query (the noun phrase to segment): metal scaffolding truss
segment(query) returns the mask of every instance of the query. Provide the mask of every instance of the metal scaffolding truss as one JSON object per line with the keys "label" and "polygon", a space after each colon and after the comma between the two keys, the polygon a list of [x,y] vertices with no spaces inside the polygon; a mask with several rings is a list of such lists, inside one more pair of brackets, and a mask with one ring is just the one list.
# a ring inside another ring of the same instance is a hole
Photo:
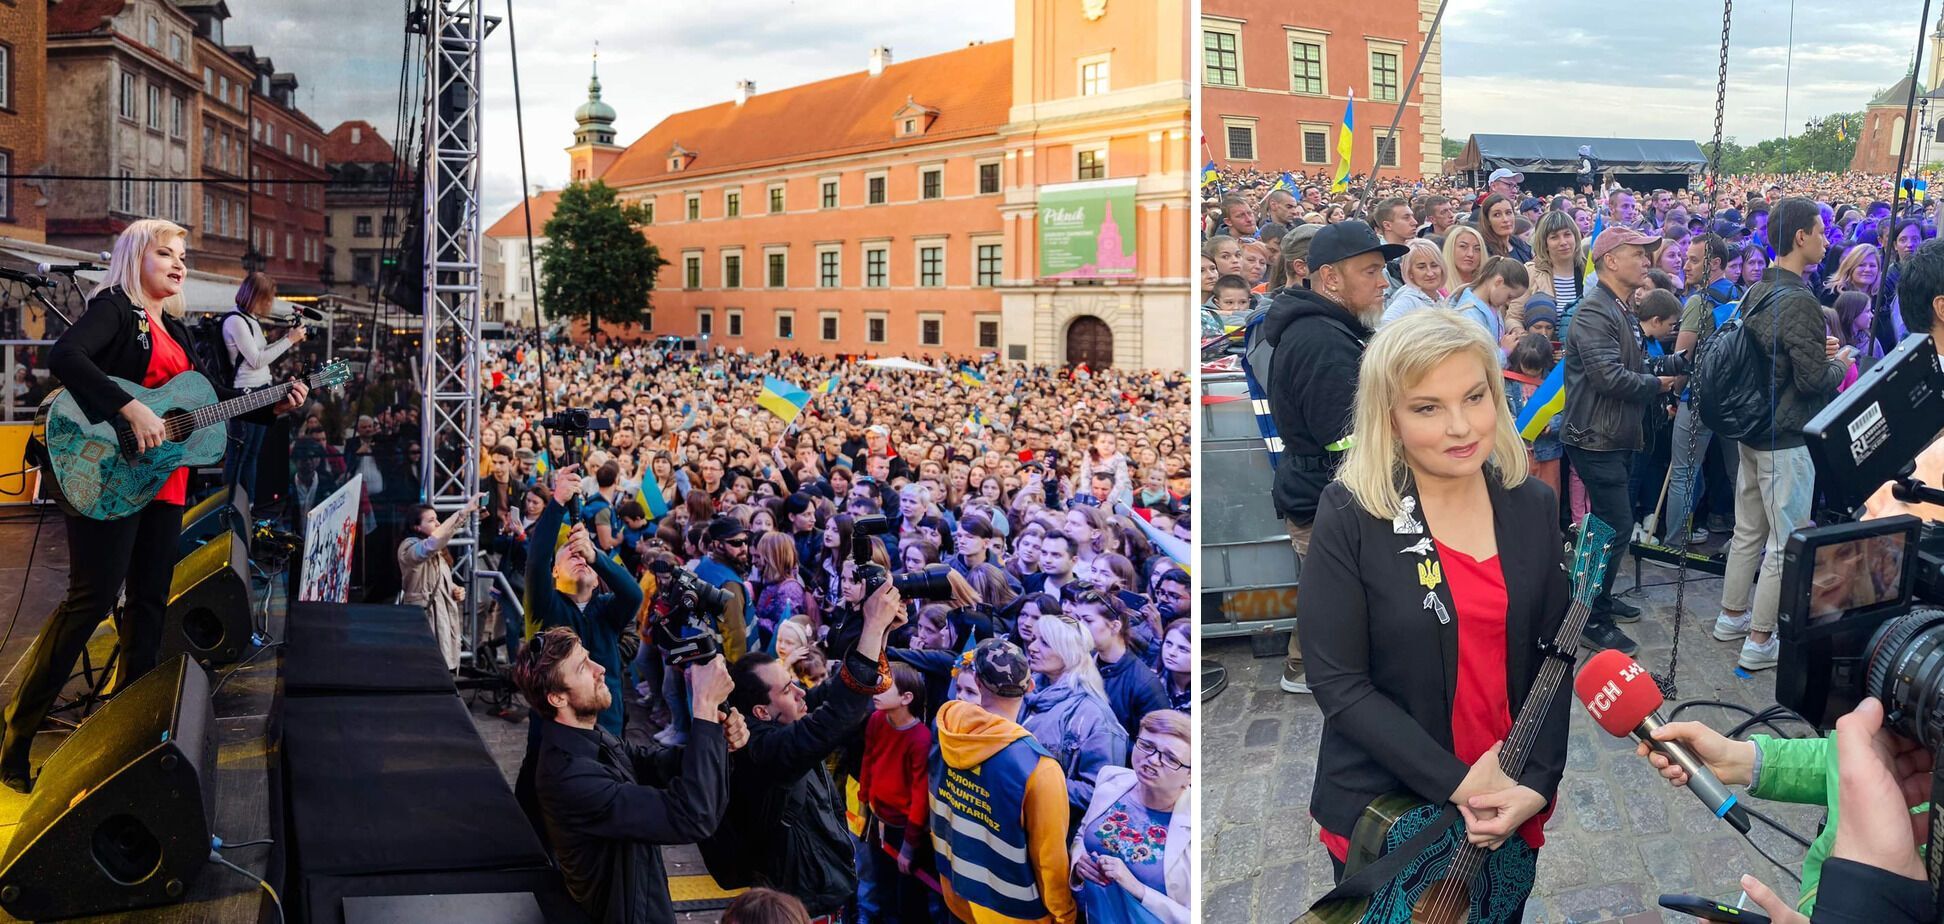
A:
{"label": "metal scaffolding truss", "polygon": [[[476,0],[431,0],[423,5],[425,72],[422,227],[424,247],[423,330],[420,362],[423,460],[420,474],[425,500],[443,516],[464,506],[480,485],[481,308],[479,167],[481,45],[491,24],[480,14]],[[465,638],[478,640],[478,596],[475,586],[478,517],[470,514],[450,543],[456,582],[469,589],[465,602]]]}

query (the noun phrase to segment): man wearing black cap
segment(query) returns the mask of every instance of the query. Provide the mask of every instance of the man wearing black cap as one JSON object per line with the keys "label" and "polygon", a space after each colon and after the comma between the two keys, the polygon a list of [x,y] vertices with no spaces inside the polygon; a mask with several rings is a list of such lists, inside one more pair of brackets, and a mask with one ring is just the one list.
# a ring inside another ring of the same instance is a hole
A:
{"label": "man wearing black cap", "polygon": [[[1269,407],[1283,446],[1273,485],[1273,499],[1299,556],[1306,554],[1318,499],[1350,445],[1353,405],[1361,357],[1382,312],[1386,262],[1405,255],[1407,247],[1383,242],[1363,220],[1349,220],[1323,227],[1311,241],[1308,261],[1313,270],[1306,287],[1290,287],[1277,294],[1257,331],[1273,352],[1268,362]],[[1297,636],[1292,632],[1281,688],[1290,693],[1308,693]]]}

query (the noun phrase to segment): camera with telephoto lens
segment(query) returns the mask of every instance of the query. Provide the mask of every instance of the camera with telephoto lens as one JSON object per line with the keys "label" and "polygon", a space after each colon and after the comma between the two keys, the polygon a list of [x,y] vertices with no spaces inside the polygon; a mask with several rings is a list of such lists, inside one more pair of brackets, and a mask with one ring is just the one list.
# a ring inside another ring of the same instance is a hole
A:
{"label": "camera with telephoto lens", "polygon": [[714,618],[723,614],[731,600],[730,592],[711,585],[686,569],[664,561],[655,561],[648,566],[657,578],[657,601],[665,607],[665,615],[650,624],[650,637],[654,644],[664,651],[668,665],[679,667],[708,660],[722,652],[722,639],[714,626]]}
{"label": "camera with telephoto lens", "polygon": [[852,527],[852,555],[856,578],[864,587],[864,597],[868,600],[888,579],[904,598],[940,601],[952,599],[952,590],[948,579],[949,569],[946,565],[930,564],[920,571],[893,576],[883,567],[873,563],[868,537],[890,533],[890,521],[880,514],[856,518]]}

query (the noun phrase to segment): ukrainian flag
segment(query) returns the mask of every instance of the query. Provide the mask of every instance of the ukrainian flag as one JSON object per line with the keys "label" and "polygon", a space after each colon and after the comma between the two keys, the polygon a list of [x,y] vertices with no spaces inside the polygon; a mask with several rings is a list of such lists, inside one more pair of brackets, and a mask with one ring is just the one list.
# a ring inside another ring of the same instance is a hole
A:
{"label": "ukrainian flag", "polygon": [[549,475],[552,470],[552,466],[548,452],[542,449],[537,455],[535,460],[536,472],[539,477],[543,479]]}
{"label": "ukrainian flag", "polygon": [[981,429],[990,426],[991,422],[989,418],[982,409],[975,408],[968,417],[967,422]]}
{"label": "ukrainian flag", "polygon": [[1596,217],[1595,225],[1587,242],[1588,246],[1588,255],[1584,267],[1583,276],[1590,281],[1597,271],[1592,256],[1592,244],[1604,230],[1604,215]]}
{"label": "ukrainian flag", "polygon": [[1294,195],[1298,190],[1298,186],[1292,174],[1285,170],[1272,185],[1269,192],[1280,190],[1290,191]]}
{"label": "ukrainian flag", "polygon": [[970,366],[962,365],[957,372],[957,377],[961,382],[970,387],[983,387],[986,383],[986,378]]}
{"label": "ukrainian flag", "polygon": [[640,487],[639,485],[636,498],[651,520],[659,520],[667,515],[668,508],[661,489],[651,467],[643,469]]}
{"label": "ukrainian flag", "polygon": [[1550,422],[1563,410],[1565,400],[1564,385],[1564,362],[1556,365],[1525,403],[1515,422],[1522,438],[1529,442],[1538,438]]}
{"label": "ukrainian flag", "polygon": [[1206,189],[1211,186],[1216,186],[1219,190],[1219,171],[1214,161],[1210,159],[1202,169],[1201,188]]}
{"label": "ukrainian flag", "polygon": [[834,373],[829,379],[817,386],[815,393],[818,395],[826,395],[834,393],[840,383],[840,376]]}
{"label": "ukrainian flag", "polygon": [[756,401],[760,406],[768,410],[787,423],[793,423],[812,397],[789,382],[767,375],[764,378],[763,391]]}
{"label": "ukrainian flag", "polygon": [[1354,123],[1354,89],[1350,89],[1337,143],[1337,152],[1339,160],[1331,187],[1333,193],[1343,192],[1347,190],[1354,147],[1353,137]]}

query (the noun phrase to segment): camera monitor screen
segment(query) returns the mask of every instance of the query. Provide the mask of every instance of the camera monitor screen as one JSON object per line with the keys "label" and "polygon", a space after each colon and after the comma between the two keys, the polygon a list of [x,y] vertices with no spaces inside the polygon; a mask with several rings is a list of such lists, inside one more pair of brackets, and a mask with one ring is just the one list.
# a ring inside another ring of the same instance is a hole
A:
{"label": "camera monitor screen", "polygon": [[1918,520],[1908,515],[1797,530],[1790,538],[1786,549],[1779,619],[1783,636],[1800,639],[1834,632],[1845,619],[1875,615],[1901,604],[1909,596],[1915,572]]}

